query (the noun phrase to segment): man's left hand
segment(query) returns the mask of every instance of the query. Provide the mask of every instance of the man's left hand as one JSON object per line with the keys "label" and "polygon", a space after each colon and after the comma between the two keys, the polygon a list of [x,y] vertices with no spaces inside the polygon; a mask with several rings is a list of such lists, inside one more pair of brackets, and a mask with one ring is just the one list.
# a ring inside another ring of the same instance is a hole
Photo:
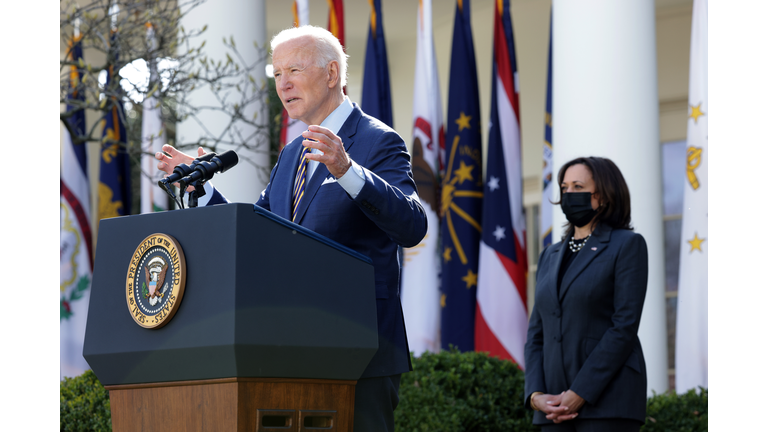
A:
{"label": "man's left hand", "polygon": [[345,150],[341,139],[327,128],[315,125],[309,125],[308,130],[302,133],[304,140],[302,144],[306,147],[321,150],[321,154],[307,153],[307,160],[313,160],[325,164],[331,174],[337,179],[343,176],[351,166],[352,164]]}

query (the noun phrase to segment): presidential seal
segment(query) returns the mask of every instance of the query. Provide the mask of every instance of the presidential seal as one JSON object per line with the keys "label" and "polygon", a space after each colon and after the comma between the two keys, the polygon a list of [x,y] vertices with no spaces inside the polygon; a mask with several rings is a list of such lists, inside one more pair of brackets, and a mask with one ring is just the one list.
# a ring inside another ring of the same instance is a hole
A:
{"label": "presidential seal", "polygon": [[132,256],[126,279],[126,297],[128,308],[132,317],[139,326],[146,328],[159,328],[167,324],[177,311],[183,295],[186,281],[186,266],[183,252],[177,241],[169,235],[157,233],[149,236],[142,241]]}

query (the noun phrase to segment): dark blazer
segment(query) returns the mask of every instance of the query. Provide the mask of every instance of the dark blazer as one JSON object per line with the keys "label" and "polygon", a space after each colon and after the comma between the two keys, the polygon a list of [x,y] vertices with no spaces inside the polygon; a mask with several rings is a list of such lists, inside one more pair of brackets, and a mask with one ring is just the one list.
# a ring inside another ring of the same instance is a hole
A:
{"label": "dark blazer", "polygon": [[[561,264],[567,244],[561,242],[544,249],[539,260],[536,281],[535,303],[530,320],[525,351],[525,404],[530,407],[530,395],[536,390],[553,395],[570,389],[587,401],[579,412],[578,419],[599,418],[621,418],[645,421],[647,382],[645,362],[637,333],[646,292],[648,273],[647,247],[643,237],[631,231],[600,225],[575,257],[563,277],[559,295],[556,285]],[[535,412],[534,424],[551,424],[542,412]]]}
{"label": "dark blazer", "polygon": [[[371,258],[374,266],[379,344],[379,348],[363,374],[363,378],[393,375],[411,371],[410,358],[402,310],[399,297],[400,264],[398,258],[398,246],[412,247],[418,244],[427,233],[427,218],[418,198],[411,170],[410,156],[403,140],[395,131],[376,119],[365,114],[354,103],[354,109],[337,134],[341,139],[349,156],[364,169],[365,184],[356,198],[352,199],[335,180],[325,165],[319,163],[308,184],[296,217],[296,223],[353,249]],[[302,148],[300,136],[282,150],[270,176],[270,181],[256,204],[286,219],[291,219],[292,191]],[[227,202],[221,194],[215,191],[208,205]]]}

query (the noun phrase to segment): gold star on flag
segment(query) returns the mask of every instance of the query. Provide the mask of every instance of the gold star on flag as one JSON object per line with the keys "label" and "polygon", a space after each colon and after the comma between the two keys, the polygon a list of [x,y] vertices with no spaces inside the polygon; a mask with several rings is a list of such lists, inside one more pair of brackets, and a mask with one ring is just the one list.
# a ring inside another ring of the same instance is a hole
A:
{"label": "gold star on flag", "polygon": [[455,176],[459,184],[463,183],[466,180],[473,180],[472,173],[473,165],[465,165],[464,161],[460,161],[460,166],[455,172]]}
{"label": "gold star on flag", "polygon": [[474,273],[470,268],[466,276],[461,279],[466,282],[466,288],[468,289],[472,287],[473,286],[477,286],[477,282],[478,276],[476,273]]}
{"label": "gold star on flag", "polygon": [[446,262],[451,260],[451,256],[452,248],[448,247],[446,247],[443,254],[443,258]]}
{"label": "gold star on flag", "polygon": [[697,106],[690,105],[691,111],[691,113],[689,117],[694,119],[695,123],[697,123],[699,117],[705,115],[705,113],[701,111],[701,103]]}
{"label": "gold star on flag", "polygon": [[466,128],[471,128],[470,123],[472,116],[466,116],[462,111],[459,118],[455,121],[456,123],[459,127],[459,132]]}
{"label": "gold star on flag", "polygon": [[703,252],[701,248],[702,243],[707,239],[703,238],[698,238],[697,233],[695,233],[693,239],[687,241],[691,246],[691,251],[690,249],[691,254],[694,250],[700,250],[698,251]]}

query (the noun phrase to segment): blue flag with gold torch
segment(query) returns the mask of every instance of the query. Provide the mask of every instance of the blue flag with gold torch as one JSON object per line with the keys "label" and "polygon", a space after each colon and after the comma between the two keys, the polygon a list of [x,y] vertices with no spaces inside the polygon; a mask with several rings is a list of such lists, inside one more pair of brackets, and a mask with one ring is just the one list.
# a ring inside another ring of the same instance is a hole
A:
{"label": "blue flag with gold torch", "polygon": [[456,7],[449,84],[449,95],[447,121],[445,174],[443,178],[441,199],[442,270],[441,279],[441,347],[447,350],[451,344],[461,351],[474,351],[474,333],[479,253],[481,231],[483,187],[480,112],[478,84],[470,16],[470,0],[459,0]]}

